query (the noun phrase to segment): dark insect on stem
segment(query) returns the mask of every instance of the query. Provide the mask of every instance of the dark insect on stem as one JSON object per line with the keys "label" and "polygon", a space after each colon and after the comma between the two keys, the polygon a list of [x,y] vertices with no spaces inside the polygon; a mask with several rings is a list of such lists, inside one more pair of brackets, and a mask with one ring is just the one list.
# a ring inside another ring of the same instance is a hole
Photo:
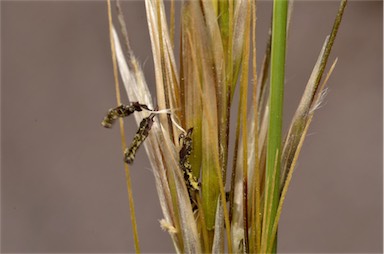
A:
{"label": "dark insect on stem", "polygon": [[197,178],[193,175],[192,171],[192,167],[189,161],[189,158],[192,152],[192,140],[191,136],[193,131],[193,128],[189,128],[186,134],[182,133],[179,137],[179,143],[181,140],[183,141],[181,150],[179,152],[179,165],[183,173],[184,178],[188,191],[192,206],[193,206],[193,211],[197,209],[196,203],[193,197],[198,190],[199,192],[199,184]]}
{"label": "dark insect on stem", "polygon": [[117,107],[110,109],[101,124],[106,128],[111,128],[113,123],[117,118],[122,117],[120,118],[126,117],[134,113],[135,112],[139,112],[143,110],[154,111],[149,109],[147,105],[143,104],[141,104],[138,102],[133,102],[129,105],[121,105]]}
{"label": "dark insect on stem", "polygon": [[126,149],[124,153],[124,161],[129,164],[132,164],[134,160],[137,151],[141,145],[145,140],[149,134],[149,132],[154,122],[153,118],[156,114],[152,113],[141,121],[140,124],[138,131],[137,131],[129,148]]}

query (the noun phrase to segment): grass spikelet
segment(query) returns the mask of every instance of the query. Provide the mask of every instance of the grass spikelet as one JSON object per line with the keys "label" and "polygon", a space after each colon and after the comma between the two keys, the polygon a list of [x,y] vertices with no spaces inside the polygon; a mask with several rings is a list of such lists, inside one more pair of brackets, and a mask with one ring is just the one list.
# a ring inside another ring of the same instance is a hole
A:
{"label": "grass spikelet", "polygon": [[313,108],[315,98],[323,92],[318,89],[326,65],[337,33],[346,4],[346,0],[341,0],[339,11],[336,17],[332,31],[330,35],[326,39],[317,61],[307,84],[299,105],[292,120],[284,145],[282,160],[283,165],[281,177],[280,188],[283,188],[284,182],[287,174],[287,170],[291,167],[294,155],[308,120],[310,110]]}
{"label": "grass spikelet", "polygon": [[[314,110],[311,110],[308,117],[308,121],[306,123],[301,136],[293,157],[292,162],[288,171],[284,186],[281,192],[281,195],[277,211],[275,220],[273,224],[272,231],[272,237],[271,242],[273,243],[275,240],[278,225],[282,210],[289,186],[291,182],[295,167],[301,150],[307,133],[311,122],[313,118]],[[337,63],[337,58],[332,65],[323,83],[320,87],[320,91],[325,91],[324,88],[327,82]],[[314,100],[314,105],[318,105],[322,102],[324,93],[320,93]],[[272,251],[270,246],[269,252]]]}
{"label": "grass spikelet", "polygon": [[314,67],[311,75],[309,79],[299,105],[296,111],[289,129],[288,134],[284,143],[284,146],[282,158],[283,163],[281,176],[281,181],[280,185],[282,189],[284,179],[285,181],[286,171],[289,169],[293,159],[293,156],[300,141],[302,134],[307,122],[308,118],[308,114],[316,93],[317,91],[316,79],[317,79],[319,72],[320,65],[324,56],[325,49],[328,41],[330,40],[328,36],[325,41],[322,49],[320,53],[317,61]]}
{"label": "grass spikelet", "polygon": [[[323,99],[326,90],[325,85],[335,65],[335,61],[321,85],[320,84],[326,64],[340,24],[346,1],[342,0],[331,34],[326,38],[286,137],[282,143],[282,124],[286,43],[288,26],[292,11],[292,3],[288,4],[287,0],[274,0],[272,25],[260,71],[257,73],[256,50],[256,2],[248,0],[240,1],[217,0],[201,1],[188,0],[181,3],[180,24],[175,23],[177,12],[175,2],[171,1],[168,18],[163,0],[145,0],[145,4],[156,78],[156,105],[147,85],[142,69],[130,46],[122,9],[119,2],[116,3],[117,15],[125,50],[121,46],[119,37],[113,26],[110,15],[111,41],[116,88],[118,94],[117,66],[131,105],[141,105],[145,110],[122,106],[117,108],[129,108],[137,124],[150,115],[154,121],[152,128],[142,129],[147,137],[143,144],[152,167],[163,217],[160,221],[160,227],[170,234],[176,253],[275,253],[277,249],[276,235],[283,205],[304,140],[313,116]],[[228,166],[229,142],[231,134],[230,119],[236,119],[235,141],[232,164]],[[133,224],[135,224],[133,202],[129,176],[127,182]],[[120,123],[126,114],[113,111],[107,117],[107,124],[119,116]],[[180,45],[180,60],[176,62],[174,49],[176,44]],[[133,225],[136,248],[139,253],[137,228]],[[248,107],[247,95],[252,88],[252,107]],[[230,116],[231,109],[237,105],[238,114]],[[180,25],[180,43],[174,35]],[[226,182],[227,170],[232,177],[230,182]],[[122,142],[125,149],[125,137],[122,131]],[[235,98],[237,86],[241,93]],[[236,105],[234,99],[241,101]]]}

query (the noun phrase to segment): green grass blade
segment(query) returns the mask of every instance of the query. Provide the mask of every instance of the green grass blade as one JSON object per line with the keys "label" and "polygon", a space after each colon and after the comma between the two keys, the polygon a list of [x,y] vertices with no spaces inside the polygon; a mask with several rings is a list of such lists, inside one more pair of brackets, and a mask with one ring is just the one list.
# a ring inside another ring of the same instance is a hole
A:
{"label": "green grass blade", "polygon": [[[269,198],[265,199],[265,206],[268,207],[271,205],[270,215],[273,219],[269,221],[267,232],[272,232],[272,227],[276,213],[279,200],[279,191],[276,191],[272,188],[279,188],[280,162],[281,153],[277,153],[277,151],[281,150],[282,132],[282,124],[283,102],[284,88],[285,66],[286,36],[288,0],[274,0],[273,11],[272,39],[271,58],[271,72],[270,95],[270,115],[267,146],[266,184],[267,182],[270,186],[266,185],[266,191]],[[276,169],[274,173],[274,165],[276,165]],[[272,183],[272,179],[277,182]],[[265,237],[270,238],[270,234]]]}

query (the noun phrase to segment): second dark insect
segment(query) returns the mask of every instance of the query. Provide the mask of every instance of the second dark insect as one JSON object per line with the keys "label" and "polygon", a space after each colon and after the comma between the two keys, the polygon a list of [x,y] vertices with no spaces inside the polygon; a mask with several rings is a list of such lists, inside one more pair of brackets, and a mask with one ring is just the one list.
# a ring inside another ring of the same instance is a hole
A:
{"label": "second dark insect", "polygon": [[129,164],[132,164],[134,160],[137,151],[141,145],[145,140],[149,134],[149,132],[151,129],[154,122],[154,118],[155,114],[153,113],[141,121],[140,124],[138,131],[137,131],[129,148],[126,149],[124,153],[124,161]]}
{"label": "second dark insect", "polygon": [[186,184],[193,209],[196,210],[196,202],[195,202],[193,197],[198,190],[199,192],[199,184],[197,179],[194,175],[193,177],[192,167],[189,161],[189,158],[192,152],[192,137],[193,128],[189,128],[186,134],[181,134],[179,137],[179,143],[182,139],[183,140],[182,147],[180,151],[179,152],[179,165],[181,169],[183,172],[184,179]]}

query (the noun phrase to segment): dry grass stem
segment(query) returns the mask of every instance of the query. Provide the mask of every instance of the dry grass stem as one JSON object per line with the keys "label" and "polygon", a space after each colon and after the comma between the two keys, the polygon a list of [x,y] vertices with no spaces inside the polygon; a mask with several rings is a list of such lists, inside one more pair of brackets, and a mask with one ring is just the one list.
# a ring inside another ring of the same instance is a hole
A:
{"label": "dry grass stem", "polygon": [[[140,249],[138,232],[135,212],[133,195],[132,190],[132,186],[129,167],[128,164],[124,164],[125,173],[126,179],[127,190],[129,202],[130,212],[131,218],[132,228],[134,239],[135,249],[136,253],[140,253]],[[113,35],[113,29],[111,9],[111,4],[109,0],[107,2],[108,11],[108,15],[109,31],[112,60],[113,70],[115,85],[116,97],[117,105],[121,105],[121,100],[119,83],[117,67],[116,52],[115,47],[115,43]],[[124,122],[120,117],[119,122],[120,131],[122,146],[123,153],[127,147],[125,139],[126,140],[124,128]]]}

